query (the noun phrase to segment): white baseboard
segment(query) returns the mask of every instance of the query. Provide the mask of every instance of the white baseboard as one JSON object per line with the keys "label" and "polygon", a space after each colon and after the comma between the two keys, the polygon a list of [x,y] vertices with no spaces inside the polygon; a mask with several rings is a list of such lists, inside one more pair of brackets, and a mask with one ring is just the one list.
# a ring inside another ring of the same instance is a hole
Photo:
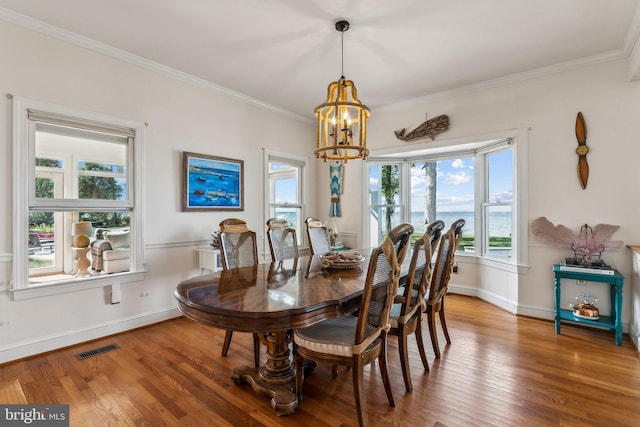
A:
{"label": "white baseboard", "polygon": [[518,305],[518,314],[520,315],[548,320],[554,320],[554,310],[552,309],[538,307]]}
{"label": "white baseboard", "polygon": [[[640,351],[640,330],[639,330],[633,325],[629,326],[629,330],[628,334],[636,349],[636,352]],[[624,329],[624,324],[623,326],[623,331]]]}
{"label": "white baseboard", "polygon": [[515,314],[517,313],[517,304],[499,295],[480,289],[453,284],[449,285],[449,291],[452,293],[478,297],[478,298],[490,303],[498,307]]}
{"label": "white baseboard", "polygon": [[13,344],[9,346],[0,347],[0,364],[20,359],[42,353],[123,332],[129,330],[181,316],[177,308],[173,307],[151,313],[143,313],[132,317],[120,319],[115,319],[103,324],[94,325],[86,328],[66,331],[55,335],[43,336],[26,341]]}

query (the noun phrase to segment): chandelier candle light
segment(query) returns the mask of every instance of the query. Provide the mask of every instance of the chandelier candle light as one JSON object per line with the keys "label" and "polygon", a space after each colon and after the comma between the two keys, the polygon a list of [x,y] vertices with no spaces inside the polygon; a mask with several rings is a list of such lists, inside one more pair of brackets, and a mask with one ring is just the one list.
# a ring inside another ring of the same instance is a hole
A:
{"label": "chandelier candle light", "polygon": [[342,42],[342,74],[339,80],[329,84],[327,92],[327,100],[315,109],[317,120],[317,147],[314,151],[316,157],[325,160],[342,160],[346,163],[349,159],[366,158],[369,152],[366,146],[366,121],[370,114],[369,108],[361,103],[357,97],[357,91],[353,81],[344,79],[344,32],[349,29],[349,22],[342,20],[335,24],[336,30],[341,32]]}

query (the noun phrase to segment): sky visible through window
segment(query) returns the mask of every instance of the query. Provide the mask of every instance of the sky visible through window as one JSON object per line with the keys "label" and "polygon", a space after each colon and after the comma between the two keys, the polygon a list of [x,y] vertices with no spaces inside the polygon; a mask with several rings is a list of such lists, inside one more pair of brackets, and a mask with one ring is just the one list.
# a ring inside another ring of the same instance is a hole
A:
{"label": "sky visible through window", "polygon": [[[469,157],[446,160],[439,160],[437,166],[436,203],[438,212],[474,212],[475,170],[474,158]],[[491,193],[490,200],[495,201],[510,202],[512,198],[512,154],[511,150],[496,152],[491,156],[490,183]],[[425,176],[423,170],[419,168],[411,168],[411,204],[413,212],[422,211],[424,207]]]}
{"label": "sky visible through window", "polygon": [[[437,168],[437,183],[436,187],[438,212],[474,212],[475,166],[473,157],[466,157],[447,160],[439,160]],[[491,154],[490,183],[490,200],[495,201],[510,202],[512,198],[512,150],[507,150]],[[411,198],[412,212],[422,212],[424,208],[425,175],[423,170],[419,168],[413,168],[411,174]],[[286,200],[278,200],[282,202],[295,199],[295,181],[283,180],[279,185],[279,195],[287,195]],[[378,179],[378,177],[371,176],[370,179]],[[330,185],[328,179],[326,185]]]}

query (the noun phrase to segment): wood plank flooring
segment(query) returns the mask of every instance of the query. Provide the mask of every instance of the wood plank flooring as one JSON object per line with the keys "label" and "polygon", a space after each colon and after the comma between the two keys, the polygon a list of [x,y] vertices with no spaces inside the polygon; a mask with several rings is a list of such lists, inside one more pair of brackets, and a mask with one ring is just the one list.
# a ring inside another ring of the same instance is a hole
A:
{"label": "wood plank flooring", "polygon": [[[443,335],[439,330],[442,358],[435,361],[426,330],[425,336],[431,371],[425,374],[414,341],[410,337],[410,359],[414,392],[405,393],[394,336],[389,339],[388,357],[396,408],[388,407],[377,364],[365,369],[365,386],[370,421],[372,426],[640,426],[640,360],[628,337],[624,336],[622,346],[616,346],[612,333],[562,324],[562,335],[556,335],[552,322],[515,316],[475,298],[449,294],[446,299],[447,317],[452,344],[446,348]],[[276,417],[268,398],[255,394],[248,385],[235,385],[230,378],[231,368],[243,364],[252,364],[252,342],[250,334],[235,333],[228,358],[219,357],[225,331],[201,325],[183,317],[140,329],[0,366],[0,389],[11,390],[0,399],[10,399],[23,393],[27,401],[34,404],[59,403],[70,404],[70,426],[357,426],[351,372],[342,371],[336,379],[332,378],[330,366],[318,366],[306,380],[303,400],[293,415]],[[119,349],[78,361],[76,354],[114,343]]]}

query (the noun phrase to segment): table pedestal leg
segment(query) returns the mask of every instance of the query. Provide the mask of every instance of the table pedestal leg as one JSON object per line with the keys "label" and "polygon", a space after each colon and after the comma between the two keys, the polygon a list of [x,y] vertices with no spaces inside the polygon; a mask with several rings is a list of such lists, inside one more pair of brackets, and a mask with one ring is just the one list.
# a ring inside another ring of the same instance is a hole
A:
{"label": "table pedestal leg", "polygon": [[245,366],[233,369],[231,378],[236,384],[247,383],[257,392],[270,397],[272,405],[277,415],[284,415],[293,413],[298,403],[295,393],[295,367],[291,360],[289,346],[291,335],[291,331],[280,331],[266,334],[267,350],[266,355],[267,361],[265,365],[259,368]]}

